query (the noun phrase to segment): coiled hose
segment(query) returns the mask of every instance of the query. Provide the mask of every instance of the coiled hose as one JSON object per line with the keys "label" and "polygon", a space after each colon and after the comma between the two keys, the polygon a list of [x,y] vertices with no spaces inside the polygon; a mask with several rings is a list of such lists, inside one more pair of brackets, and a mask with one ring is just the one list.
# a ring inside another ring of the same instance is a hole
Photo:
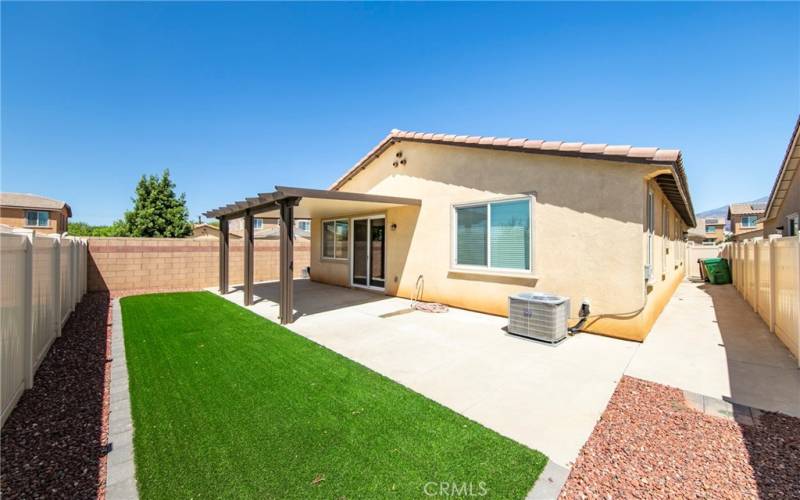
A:
{"label": "coiled hose", "polygon": [[414,296],[412,297],[411,308],[419,311],[433,313],[443,313],[448,312],[449,308],[443,304],[437,303],[430,303],[420,302],[424,287],[424,279],[423,275],[419,275],[416,284],[416,290]]}

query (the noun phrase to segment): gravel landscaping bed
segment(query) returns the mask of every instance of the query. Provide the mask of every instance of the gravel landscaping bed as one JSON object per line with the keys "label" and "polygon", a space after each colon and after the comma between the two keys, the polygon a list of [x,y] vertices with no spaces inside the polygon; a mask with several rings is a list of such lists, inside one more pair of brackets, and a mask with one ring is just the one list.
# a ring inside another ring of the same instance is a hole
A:
{"label": "gravel landscaping bed", "polygon": [[3,498],[94,498],[103,495],[103,484],[105,480],[105,442],[107,427],[107,357],[110,335],[110,318],[109,295],[105,293],[89,293],[79,303],[62,331],[62,336],[55,340],[35,376],[34,387],[24,393],[2,429],[2,466],[0,470],[0,486]]}
{"label": "gravel landscaping bed", "polygon": [[625,376],[621,381],[598,424],[580,454],[561,493],[561,499],[586,498],[683,498],[690,497],[713,498],[800,498],[800,419],[774,413],[763,413],[754,425],[742,425],[733,421],[708,415],[690,408],[684,403],[683,391]]}
{"label": "gravel landscaping bed", "polygon": [[86,294],[62,329],[62,335],[55,340],[37,372],[33,389],[26,391],[3,427],[0,442],[0,497],[9,499],[30,498],[104,498],[105,493],[110,367],[111,314],[110,299],[162,291],[149,289],[114,292],[92,292]]}

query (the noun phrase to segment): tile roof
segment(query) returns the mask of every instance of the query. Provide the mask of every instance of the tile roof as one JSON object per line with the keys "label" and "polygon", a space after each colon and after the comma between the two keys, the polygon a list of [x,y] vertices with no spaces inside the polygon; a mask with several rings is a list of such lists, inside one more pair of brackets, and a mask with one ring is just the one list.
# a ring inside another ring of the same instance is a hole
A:
{"label": "tile roof", "polygon": [[60,210],[66,207],[68,211],[68,215],[72,217],[71,209],[66,202],[45,197],[28,193],[1,192],[0,195],[0,206],[52,210]]}
{"label": "tile roof", "polygon": [[757,203],[734,203],[729,205],[728,215],[736,215],[757,214],[761,214],[765,211],[766,203],[762,202]]}
{"label": "tile roof", "polygon": [[662,164],[671,164],[674,168],[675,180],[685,204],[683,218],[691,226],[695,225],[694,214],[680,150],[676,149],[662,149],[654,147],[635,147],[628,145],[589,144],[581,142],[548,141],[536,139],[432,133],[405,131],[394,129],[341,177],[330,186],[330,190],[338,190],[384,151],[393,144],[404,140],[454,146],[481,147],[511,151],[581,157],[610,160]]}

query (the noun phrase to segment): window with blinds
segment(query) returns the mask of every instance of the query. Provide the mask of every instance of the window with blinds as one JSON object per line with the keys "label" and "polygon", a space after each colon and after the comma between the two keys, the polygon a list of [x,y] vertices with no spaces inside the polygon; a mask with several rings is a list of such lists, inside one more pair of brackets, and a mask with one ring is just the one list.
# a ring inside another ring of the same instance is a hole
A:
{"label": "window with blinds", "polygon": [[531,271],[531,197],[525,198],[459,206],[455,206],[454,262],[455,266],[479,267],[500,270]]}

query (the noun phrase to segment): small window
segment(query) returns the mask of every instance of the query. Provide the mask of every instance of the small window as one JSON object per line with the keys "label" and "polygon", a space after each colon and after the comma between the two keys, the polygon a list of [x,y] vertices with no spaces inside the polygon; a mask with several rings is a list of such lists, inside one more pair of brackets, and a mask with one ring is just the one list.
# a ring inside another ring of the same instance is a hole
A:
{"label": "small window", "polygon": [[310,221],[306,220],[302,220],[297,222],[297,228],[304,231],[309,231],[310,229]]}
{"label": "small window", "polygon": [[531,218],[532,197],[458,206],[454,206],[454,217],[453,238],[454,244],[453,265],[457,267],[478,268],[497,270],[532,271]]}
{"label": "small window", "polygon": [[744,228],[755,228],[756,226],[757,216],[755,215],[745,215],[744,217],[743,215],[741,222],[741,226]]}
{"label": "small window", "polygon": [[711,225],[707,225],[705,228],[705,232],[708,233],[712,233],[716,232],[716,226]]}
{"label": "small window", "polygon": [[800,214],[795,213],[790,215],[786,217],[785,234],[787,236],[797,236],[800,231]]}
{"label": "small window", "polygon": [[49,212],[43,211],[26,211],[26,226],[31,227],[49,227]]}
{"label": "small window", "polygon": [[346,219],[338,220],[323,221],[322,227],[323,231],[322,244],[322,254],[323,258],[336,259],[348,259],[349,224]]}

